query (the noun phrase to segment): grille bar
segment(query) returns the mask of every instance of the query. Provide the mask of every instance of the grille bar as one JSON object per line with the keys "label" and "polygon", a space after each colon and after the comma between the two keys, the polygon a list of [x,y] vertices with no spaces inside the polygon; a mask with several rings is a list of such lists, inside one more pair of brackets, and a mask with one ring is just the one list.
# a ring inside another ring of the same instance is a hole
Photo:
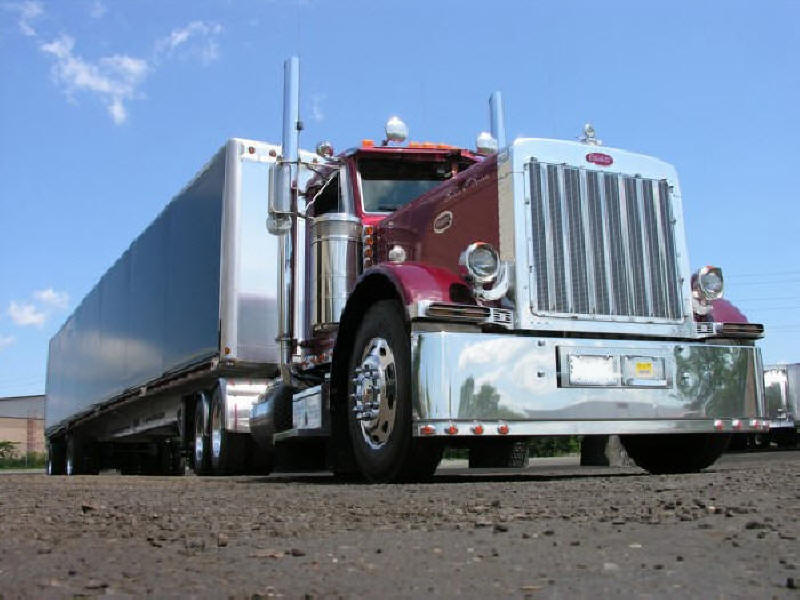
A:
{"label": "grille bar", "polygon": [[674,224],[667,182],[562,165],[547,164],[532,160],[528,166],[530,180],[532,237],[531,241],[535,313],[571,316],[588,316],[635,317],[676,321],[681,319],[681,297],[674,237]]}

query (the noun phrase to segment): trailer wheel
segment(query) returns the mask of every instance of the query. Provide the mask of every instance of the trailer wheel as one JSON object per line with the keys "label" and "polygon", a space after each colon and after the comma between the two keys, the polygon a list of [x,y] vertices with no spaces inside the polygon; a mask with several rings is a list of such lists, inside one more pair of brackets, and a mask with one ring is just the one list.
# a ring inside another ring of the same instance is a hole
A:
{"label": "trailer wheel", "polygon": [[356,332],[348,363],[347,379],[347,423],[356,465],[361,473],[370,481],[381,482],[403,479],[421,479],[431,476],[441,455],[441,449],[417,443],[412,437],[410,346],[408,335],[399,304],[393,300],[381,300],[367,309]]}
{"label": "trailer wheel", "polygon": [[212,469],[215,474],[229,474],[243,471],[245,464],[246,440],[245,436],[227,431],[225,427],[225,406],[218,387],[213,393],[211,405],[210,440],[210,452]]}
{"label": "trailer wheel", "polygon": [[527,466],[529,453],[527,441],[504,441],[494,441],[470,448],[469,453],[469,468],[513,468],[520,469]]}
{"label": "trailer wheel", "polygon": [[66,436],[66,454],[65,472],[67,476],[78,475],[91,474],[95,475],[99,473],[99,458],[96,444],[86,440],[73,433]]}
{"label": "trailer wheel", "polygon": [[199,393],[197,399],[194,415],[193,469],[196,474],[201,475],[206,474],[210,472],[210,445],[208,432],[208,428],[210,408],[209,404],[208,397],[205,393]]}
{"label": "trailer wheel", "polygon": [[66,447],[64,439],[60,437],[51,437],[48,441],[48,450],[46,468],[47,475],[64,475],[66,472]]}
{"label": "trailer wheel", "polygon": [[713,464],[726,449],[730,440],[730,434],[657,434],[653,435],[624,435],[619,437],[630,458],[640,467],[653,474],[686,473],[697,472]]}

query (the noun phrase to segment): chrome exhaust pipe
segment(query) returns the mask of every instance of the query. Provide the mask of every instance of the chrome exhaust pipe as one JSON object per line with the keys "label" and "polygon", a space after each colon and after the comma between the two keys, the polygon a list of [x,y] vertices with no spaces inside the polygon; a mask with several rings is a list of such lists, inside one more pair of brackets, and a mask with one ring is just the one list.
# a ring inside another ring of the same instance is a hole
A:
{"label": "chrome exhaust pipe", "polygon": [[501,91],[496,91],[491,94],[489,101],[490,111],[490,120],[491,134],[498,144],[498,149],[502,150],[506,145],[506,131],[505,127],[503,105]]}
{"label": "chrome exhaust pipe", "polygon": [[294,272],[296,236],[297,229],[296,216],[299,131],[301,127],[299,117],[299,58],[295,56],[287,59],[284,63],[284,87],[283,110],[282,155],[278,175],[277,197],[274,210],[290,216],[292,225],[285,234],[280,236],[280,261],[279,280],[280,294],[278,306],[279,314],[280,366],[282,381],[289,387],[292,382],[291,366],[295,343],[294,334]]}

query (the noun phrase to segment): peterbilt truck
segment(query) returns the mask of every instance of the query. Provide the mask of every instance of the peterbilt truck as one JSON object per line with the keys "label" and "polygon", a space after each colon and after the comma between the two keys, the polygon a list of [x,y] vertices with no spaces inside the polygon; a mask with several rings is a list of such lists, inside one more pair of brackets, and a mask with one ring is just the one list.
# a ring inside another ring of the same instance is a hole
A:
{"label": "peterbilt truck", "polygon": [[396,116],[388,120],[383,141],[367,140],[337,155],[326,141],[312,153],[299,150],[299,61],[293,57],[285,62],[283,136],[279,145],[238,138],[229,140],[107,272],[51,341],[48,364],[46,422],[50,473],[95,473],[108,466],[132,473],[183,473],[185,461],[199,474],[321,468],[378,482],[429,477],[448,446],[468,448],[471,466],[518,466],[527,440],[535,436],[617,434],[634,462],[653,473],[695,471],[711,465],[734,433],[761,432],[766,426],[758,324],[714,321],[710,307],[723,293],[722,270],[708,266],[691,273],[682,211],[683,198],[674,167],[655,158],[601,145],[590,125],[579,142],[521,137],[506,144],[500,94],[490,97],[491,133],[481,133],[474,150],[437,143],[407,141],[407,126]]}

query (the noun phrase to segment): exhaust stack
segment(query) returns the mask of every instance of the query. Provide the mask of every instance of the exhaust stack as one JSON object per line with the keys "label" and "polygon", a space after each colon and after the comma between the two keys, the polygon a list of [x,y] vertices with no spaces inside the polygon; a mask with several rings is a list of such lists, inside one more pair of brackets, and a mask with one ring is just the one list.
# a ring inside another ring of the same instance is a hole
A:
{"label": "exhaust stack", "polygon": [[499,149],[506,147],[506,134],[502,101],[502,96],[500,91],[496,91],[491,94],[489,101],[490,109],[490,120],[491,134],[497,141]]}
{"label": "exhaust stack", "polygon": [[284,234],[280,236],[280,283],[279,312],[280,317],[279,332],[281,371],[282,380],[285,385],[291,385],[292,381],[291,367],[294,348],[294,269],[295,258],[294,254],[296,230],[294,212],[296,205],[295,195],[297,186],[299,131],[301,127],[299,116],[299,58],[295,56],[287,59],[284,63],[284,90],[283,111],[282,158],[278,173],[278,186],[274,208],[276,213],[281,213],[290,220],[290,225]]}

